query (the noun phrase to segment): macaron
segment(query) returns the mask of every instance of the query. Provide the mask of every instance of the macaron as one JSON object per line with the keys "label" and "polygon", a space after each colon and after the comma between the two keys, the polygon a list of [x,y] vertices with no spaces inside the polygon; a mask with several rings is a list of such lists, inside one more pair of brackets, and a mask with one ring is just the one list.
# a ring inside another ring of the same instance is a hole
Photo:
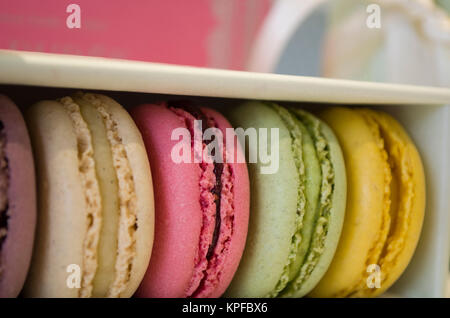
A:
{"label": "macaron", "polygon": [[310,295],[314,297],[372,297],[382,294],[395,282],[407,266],[413,254],[419,238],[424,217],[425,201],[425,181],[423,168],[419,154],[411,139],[403,128],[396,120],[386,113],[369,109],[333,107],[320,113],[320,117],[329,124],[336,134],[343,151],[347,172],[348,194],[345,221],[337,252],[326,274]]}
{"label": "macaron", "polygon": [[32,252],[36,220],[36,198],[34,165],[31,146],[26,125],[21,113],[15,104],[5,96],[0,95],[0,298],[9,297],[17,297],[23,286],[29,268]]}
{"label": "macaron", "polygon": [[151,173],[148,160],[142,138],[133,120],[122,106],[106,96],[89,93],[79,93],[53,101],[41,101],[27,109],[26,117],[30,132],[36,162],[38,197],[38,211],[36,241],[29,276],[24,288],[24,295],[30,297],[130,297],[138,287],[147,268],[152,248],[154,228],[154,206]]}
{"label": "macaron", "polygon": [[136,294],[139,297],[194,297],[201,298],[221,296],[228,286],[238,266],[245,244],[249,213],[249,182],[246,164],[233,129],[224,117],[214,110],[197,106],[190,102],[179,101],[167,103],[141,105],[131,109],[131,114],[142,133],[150,161],[155,189],[155,242],[148,270]]}
{"label": "macaron", "polygon": [[278,163],[278,169],[264,173],[262,168],[268,163],[262,158],[249,165],[251,196],[251,209],[247,241],[243,256],[237,272],[224,296],[231,297],[301,297],[311,291],[325,273],[331,261],[337,247],[344,218],[346,199],[346,175],[343,157],[338,141],[326,124],[311,114],[296,108],[285,108],[273,103],[247,102],[228,111],[227,117],[234,127],[257,130],[258,142],[249,142],[249,153],[270,154]]}

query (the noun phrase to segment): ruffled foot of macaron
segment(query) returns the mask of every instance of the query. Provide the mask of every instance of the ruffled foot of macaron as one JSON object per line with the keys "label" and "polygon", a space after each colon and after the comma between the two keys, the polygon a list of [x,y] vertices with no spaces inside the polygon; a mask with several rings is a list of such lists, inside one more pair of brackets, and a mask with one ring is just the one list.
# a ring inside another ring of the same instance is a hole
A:
{"label": "ruffled foot of macaron", "polygon": [[[238,266],[246,240],[249,212],[249,180],[245,161],[227,160],[226,158],[230,152],[242,158],[241,149],[233,133],[227,136],[227,130],[232,128],[224,117],[215,111],[182,101],[150,105],[141,105],[130,110],[143,136],[151,164],[153,179],[155,186],[156,224],[155,243],[149,267],[136,296],[141,297],[220,297],[228,286]],[[235,139],[233,145],[229,147],[227,138]],[[207,150],[213,145],[213,150]]]}
{"label": "ruffled foot of macaron", "polygon": [[333,107],[318,114],[334,131],[342,147],[347,172],[348,194],[345,221],[337,252],[325,276],[309,295],[313,297],[373,297],[382,294],[398,279],[407,266],[411,259],[419,239],[424,216],[425,204],[425,181],[423,168],[419,154],[411,139],[403,128],[394,118],[383,112],[366,109]]}
{"label": "ruffled foot of macaron", "polygon": [[[251,209],[247,242],[243,257],[233,281],[225,294],[228,297],[301,297],[311,291],[325,273],[334,255],[339,239],[344,218],[346,199],[346,175],[342,153],[337,139],[325,123],[307,112],[294,108],[288,109],[272,103],[250,102],[231,109],[227,114],[234,127],[257,130],[258,141],[248,143],[249,153],[266,153],[278,161],[276,170],[263,172],[267,162],[260,157],[256,163],[249,163],[249,172],[251,183]],[[268,135],[267,139],[260,136],[265,130]]]}
{"label": "ruffled foot of macaron", "polygon": [[36,240],[30,273],[24,288],[24,295],[30,297],[131,297],[139,285],[148,265],[153,241],[154,213],[153,192],[150,168],[142,138],[132,119],[122,106],[106,96],[88,93],[77,93],[70,97],[65,97],[55,101],[42,101],[28,108],[26,115],[35,155],[39,201]]}

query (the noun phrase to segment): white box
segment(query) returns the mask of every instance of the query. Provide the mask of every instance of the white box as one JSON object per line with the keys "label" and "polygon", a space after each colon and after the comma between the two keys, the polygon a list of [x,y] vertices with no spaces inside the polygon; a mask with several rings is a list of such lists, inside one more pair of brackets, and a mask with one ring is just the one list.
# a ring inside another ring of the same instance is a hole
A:
{"label": "white box", "polygon": [[[404,297],[444,297],[448,277],[450,242],[450,170],[447,165],[450,161],[450,89],[383,84],[268,74],[206,69],[100,58],[0,50],[0,92],[8,95],[8,91],[14,89],[13,85],[114,91],[227,98],[231,100],[202,99],[202,102],[216,106],[223,103],[227,108],[240,101],[234,99],[255,99],[302,103],[309,108],[322,107],[323,104],[366,105],[382,109],[392,114],[403,124],[414,140],[420,152],[424,164],[427,186],[427,200],[425,221],[418,247],[412,261],[398,282],[388,291],[388,295]],[[25,96],[28,89],[33,92],[31,88],[20,88]],[[155,100],[155,96],[145,95],[150,99]],[[122,98],[127,98],[126,93],[122,93]]]}

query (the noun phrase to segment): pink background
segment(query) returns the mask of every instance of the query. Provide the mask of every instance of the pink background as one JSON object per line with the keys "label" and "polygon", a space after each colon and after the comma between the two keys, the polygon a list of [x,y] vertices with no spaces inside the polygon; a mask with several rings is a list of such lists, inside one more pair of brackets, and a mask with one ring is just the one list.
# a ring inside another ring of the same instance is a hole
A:
{"label": "pink background", "polygon": [[[248,52],[256,33],[271,5],[271,0],[100,0],[1,0],[0,5],[0,48],[33,51],[110,57],[178,64],[236,69],[242,69],[245,65]],[[69,29],[66,25],[66,20],[70,13],[66,13],[66,7],[73,3],[81,6],[81,29]]]}

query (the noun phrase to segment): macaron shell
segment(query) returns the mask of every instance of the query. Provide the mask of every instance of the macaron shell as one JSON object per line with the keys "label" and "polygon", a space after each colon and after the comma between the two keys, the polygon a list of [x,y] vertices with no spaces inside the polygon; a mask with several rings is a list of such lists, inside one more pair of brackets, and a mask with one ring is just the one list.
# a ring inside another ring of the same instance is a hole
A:
{"label": "macaron shell", "polygon": [[142,134],[148,153],[155,190],[155,244],[153,248],[150,264],[136,295],[140,297],[185,297],[194,269],[194,261],[197,253],[198,243],[202,224],[201,206],[199,201],[200,191],[198,184],[201,172],[197,163],[190,163],[176,164],[171,157],[171,149],[179,142],[171,139],[172,131],[176,128],[186,128],[184,121],[163,105],[141,105],[131,110],[131,114]]}
{"label": "macaron shell", "polygon": [[[225,291],[229,285],[239,265],[245,245],[247,235],[249,218],[250,198],[249,177],[246,163],[236,163],[228,163],[232,168],[234,179],[233,193],[234,197],[233,204],[234,206],[233,221],[234,226],[231,233],[233,233],[227,255],[224,255],[223,263],[223,269],[221,273],[218,285],[210,292],[209,297],[214,298],[220,297]],[[229,122],[219,113],[211,109],[205,108],[201,108],[204,114],[214,119],[218,128],[222,131],[225,145],[227,141],[227,137],[226,130],[232,128]],[[244,158],[239,141],[235,138],[235,143],[234,152],[238,158]],[[232,136],[236,137],[233,130]]]}
{"label": "macaron shell", "polygon": [[[249,226],[246,246],[240,265],[230,286],[225,293],[225,297],[264,297],[273,291],[280,278],[290,251],[292,236],[296,229],[295,218],[295,213],[297,206],[297,192],[299,180],[297,174],[292,172],[297,170],[291,149],[291,138],[289,132],[275,111],[268,106],[257,102],[248,102],[232,109],[227,113],[227,117],[233,125],[235,129],[241,127],[245,129],[252,127],[256,129],[261,128],[267,128],[270,135],[270,128],[279,128],[279,167],[277,172],[273,174],[262,174],[260,169],[262,165],[260,160],[256,163],[248,163],[250,181],[251,197]],[[256,150],[270,153],[270,137],[269,145],[259,144]],[[250,149],[256,145],[245,145]]]}
{"label": "macaron shell", "polygon": [[55,101],[42,101],[29,108],[26,113],[26,117],[34,150],[38,185],[38,215],[35,245],[29,274],[23,292],[25,297],[78,297],[79,292],[78,288],[68,288],[67,281],[72,273],[66,271],[69,265],[74,264],[80,266],[82,271],[83,259],[83,242],[87,227],[87,221],[85,213],[85,200],[78,167],[78,159],[77,142],[71,120],[61,104]]}
{"label": "macaron shell", "polygon": [[[388,238],[388,242],[387,253],[384,257],[384,262],[380,264],[383,278],[380,288],[367,290],[362,293],[363,296],[376,296],[381,294],[389,288],[398,278],[403,272],[409,263],[413,255],[419,239],[423,222],[425,209],[425,178],[423,166],[418,151],[409,136],[400,124],[388,114],[367,109],[357,110],[363,114],[373,117],[379,125],[384,136],[385,144],[390,154],[393,167],[393,175],[403,182],[397,195],[398,199],[397,210],[403,209],[403,214],[400,216],[397,211],[396,217],[400,222],[404,222],[404,226],[398,226]],[[412,189],[411,197],[407,196],[408,189]],[[403,175],[408,170],[409,180]],[[411,207],[408,212],[407,207]]]}
{"label": "macaron shell", "polygon": [[347,174],[347,183],[348,187],[345,220],[336,253],[326,274],[310,294],[313,297],[339,297],[348,293],[348,289],[358,285],[367,267],[366,263],[370,256],[370,251],[379,238],[386,198],[385,193],[386,172],[385,167],[386,160],[380,150],[378,142],[362,116],[351,110],[334,106],[318,114],[333,130],[339,141],[344,157]]}
{"label": "macaron shell", "polygon": [[9,207],[8,232],[0,253],[0,263],[3,269],[0,275],[0,298],[7,297],[16,297],[22,288],[29,268],[32,252],[36,221],[36,201],[34,164],[30,141],[24,120],[18,108],[6,96],[0,95],[0,120],[3,124],[7,139],[6,150],[9,172],[9,186],[8,193]]}
{"label": "macaron shell", "polygon": [[104,95],[96,94],[92,94],[103,103],[102,104],[117,124],[117,130],[125,149],[126,153],[132,172],[136,197],[136,211],[137,227],[135,235],[135,249],[132,263],[132,267],[128,281],[119,297],[131,297],[138,287],[143,278],[149,263],[154,237],[154,205],[153,186],[151,172],[147,155],[142,137],[132,118],[122,106],[112,99]]}

